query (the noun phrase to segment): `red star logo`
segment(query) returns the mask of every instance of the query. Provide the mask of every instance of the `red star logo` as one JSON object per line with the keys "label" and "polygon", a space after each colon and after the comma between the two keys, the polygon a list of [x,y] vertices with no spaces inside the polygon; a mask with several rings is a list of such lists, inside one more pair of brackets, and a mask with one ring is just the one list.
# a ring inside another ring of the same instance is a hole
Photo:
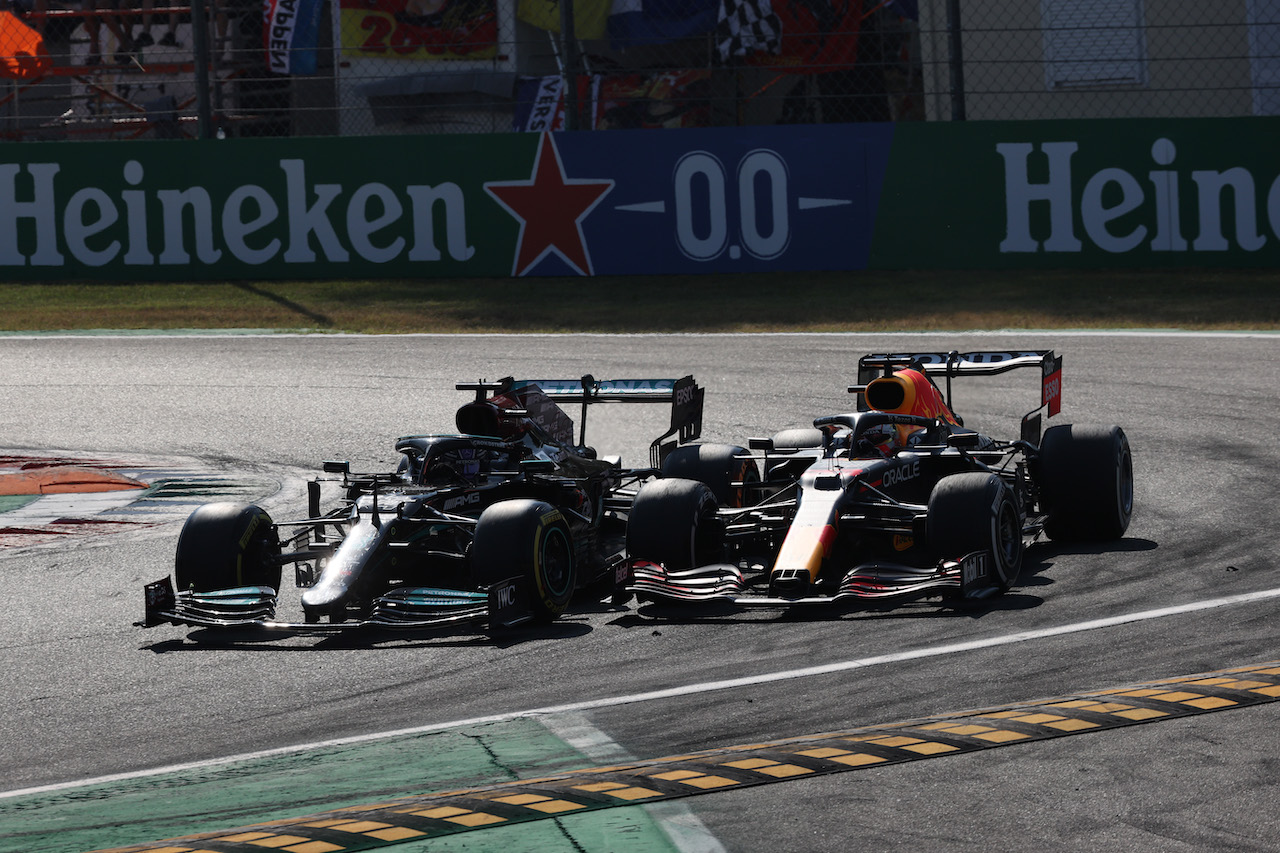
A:
{"label": "red star logo", "polygon": [[557,254],[581,275],[592,275],[593,270],[581,223],[615,184],[612,180],[567,179],[558,149],[551,133],[543,133],[530,180],[525,181],[491,182],[484,185],[485,190],[521,223],[512,275],[521,276],[550,253]]}

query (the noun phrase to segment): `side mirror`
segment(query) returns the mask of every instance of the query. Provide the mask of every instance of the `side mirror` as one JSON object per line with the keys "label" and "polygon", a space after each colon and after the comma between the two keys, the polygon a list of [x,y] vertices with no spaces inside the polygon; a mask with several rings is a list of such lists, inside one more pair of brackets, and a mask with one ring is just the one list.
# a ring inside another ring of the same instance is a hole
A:
{"label": "side mirror", "polygon": [[350,463],[347,461],[330,461],[323,462],[322,469],[325,473],[348,475],[350,471]]}
{"label": "side mirror", "polygon": [[752,450],[759,450],[767,452],[772,451],[774,448],[773,438],[748,438],[748,447]]}

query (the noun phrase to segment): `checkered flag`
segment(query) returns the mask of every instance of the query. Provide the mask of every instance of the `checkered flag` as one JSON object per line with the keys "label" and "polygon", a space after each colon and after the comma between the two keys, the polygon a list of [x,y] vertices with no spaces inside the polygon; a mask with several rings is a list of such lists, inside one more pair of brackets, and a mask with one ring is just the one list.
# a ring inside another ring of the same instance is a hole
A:
{"label": "checkered flag", "polygon": [[716,30],[717,51],[722,62],[727,62],[732,56],[744,56],[756,51],[761,51],[776,54],[780,51],[782,23],[773,11],[771,0],[721,0]]}

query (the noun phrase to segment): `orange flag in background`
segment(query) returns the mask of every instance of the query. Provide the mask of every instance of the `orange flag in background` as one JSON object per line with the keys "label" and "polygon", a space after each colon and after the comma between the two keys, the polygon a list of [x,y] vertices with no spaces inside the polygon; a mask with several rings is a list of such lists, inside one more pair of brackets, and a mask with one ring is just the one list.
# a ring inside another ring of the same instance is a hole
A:
{"label": "orange flag in background", "polygon": [[54,64],[40,34],[23,23],[12,12],[4,11],[0,13],[0,77],[26,80],[37,79],[46,75]]}

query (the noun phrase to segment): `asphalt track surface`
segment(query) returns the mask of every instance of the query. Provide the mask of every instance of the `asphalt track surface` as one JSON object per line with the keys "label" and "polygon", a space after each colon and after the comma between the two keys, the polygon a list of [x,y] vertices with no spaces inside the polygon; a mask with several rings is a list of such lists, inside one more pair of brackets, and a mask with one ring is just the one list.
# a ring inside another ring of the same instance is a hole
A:
{"label": "asphalt track surface", "polygon": [[[345,743],[392,731],[411,739],[452,723],[539,725],[580,750],[577,757],[530,750],[482,778],[433,773],[433,760],[385,750],[356,764],[375,796],[397,787],[381,778],[399,759],[420,769],[419,793],[510,779],[627,756],[648,759],[953,714],[1280,660],[1275,625],[1280,577],[1274,533],[1280,416],[1276,335],[1038,334],[934,335],[391,337],[0,337],[0,447],[199,460],[204,466],[277,483],[261,500],[280,519],[303,507],[303,480],[326,459],[350,459],[355,470],[390,470],[400,434],[451,431],[457,381],[503,377],[671,377],[692,373],[707,389],[704,439],[737,441],[853,408],[845,389],[860,353],[883,350],[1053,348],[1065,355],[1063,422],[1120,423],[1131,437],[1137,475],[1137,510],[1125,540],[1105,547],[1038,546],[1011,594],[962,614],[919,605],[882,611],[799,615],[768,611],[716,618],[586,606],[549,628],[498,643],[475,635],[351,640],[224,641],[174,626],[140,630],[141,585],[168,572],[179,525],[2,553],[0,792],[43,790],[73,799],[81,781],[327,742],[329,746],[289,753],[319,768]],[[1266,703],[885,766],[709,792],[678,801],[683,850],[1280,850],[1280,704]],[[1018,372],[957,386],[957,408],[971,426],[1006,436],[1038,401],[1035,376]],[[555,818],[484,841],[491,829],[465,833],[463,849],[618,851],[620,834],[575,832],[574,818]],[[638,463],[659,420],[629,408],[588,427],[591,443]],[[0,798],[0,850],[20,850],[23,827],[39,816],[39,796]],[[295,774],[258,798],[285,804],[317,781]]]}

